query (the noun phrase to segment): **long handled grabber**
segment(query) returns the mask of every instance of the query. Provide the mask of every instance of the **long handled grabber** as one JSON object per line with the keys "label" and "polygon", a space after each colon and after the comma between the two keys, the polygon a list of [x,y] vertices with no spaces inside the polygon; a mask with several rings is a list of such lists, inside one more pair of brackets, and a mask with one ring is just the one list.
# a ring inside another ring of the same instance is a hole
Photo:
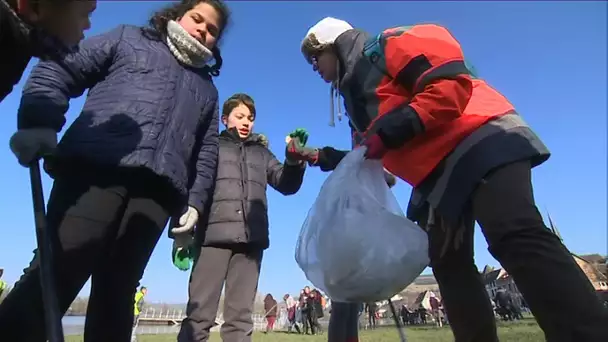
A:
{"label": "long handled grabber", "polygon": [[391,299],[389,299],[388,302],[390,309],[392,314],[399,334],[400,340],[402,342],[407,342],[407,339],[404,331],[404,327],[402,327],[400,322],[399,320],[399,316],[397,315],[397,311]]}
{"label": "long handled grabber", "polygon": [[39,161],[37,160],[30,165],[30,178],[36,230],[38,255],[40,275],[40,279],[44,308],[46,332],[50,342],[64,342],[64,338],[62,324],[62,316],[59,309],[55,284],[53,264],[54,255],[53,252],[53,243],[56,239],[56,232],[47,230],[47,225],[44,199]]}
{"label": "long handled grabber", "polygon": [[[254,321],[254,326],[247,331],[245,335],[241,340],[241,341],[245,341],[253,332],[255,327],[255,323]],[[264,317],[270,313],[276,306],[277,308],[278,303],[273,306],[266,312],[265,311]]]}

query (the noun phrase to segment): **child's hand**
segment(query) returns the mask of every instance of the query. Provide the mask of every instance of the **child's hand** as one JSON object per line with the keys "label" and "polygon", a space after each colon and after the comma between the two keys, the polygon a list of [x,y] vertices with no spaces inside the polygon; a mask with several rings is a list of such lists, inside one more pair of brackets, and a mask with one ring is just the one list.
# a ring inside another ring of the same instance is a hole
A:
{"label": "child's hand", "polygon": [[188,206],[187,210],[182,214],[177,222],[176,226],[171,228],[171,232],[174,234],[192,233],[197,222],[199,217],[199,213],[194,207]]}

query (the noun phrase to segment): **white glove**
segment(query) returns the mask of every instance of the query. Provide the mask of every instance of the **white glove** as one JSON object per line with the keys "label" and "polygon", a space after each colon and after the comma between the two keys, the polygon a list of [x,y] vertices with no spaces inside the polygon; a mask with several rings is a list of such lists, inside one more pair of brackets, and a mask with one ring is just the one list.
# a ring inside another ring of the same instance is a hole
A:
{"label": "white glove", "polygon": [[[171,229],[171,232],[175,235],[180,235],[185,233],[189,233],[193,232],[195,226],[198,220],[199,216],[198,211],[194,208],[189,206],[187,210],[180,218],[178,222],[178,226]],[[191,235],[190,233],[186,235]]]}
{"label": "white glove", "polygon": [[9,143],[11,151],[13,152],[22,166],[29,167],[31,163],[46,155],[53,153],[57,146],[57,134],[54,129],[46,128],[35,128],[31,129],[26,129],[18,130],[11,138]]}

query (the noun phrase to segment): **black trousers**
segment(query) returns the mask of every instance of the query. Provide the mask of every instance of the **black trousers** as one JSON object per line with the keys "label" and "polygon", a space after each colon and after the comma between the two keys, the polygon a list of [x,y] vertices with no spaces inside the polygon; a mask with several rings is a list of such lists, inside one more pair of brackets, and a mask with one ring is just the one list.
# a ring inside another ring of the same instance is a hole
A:
{"label": "black trousers", "polygon": [[187,307],[187,316],[182,323],[178,338],[178,342],[203,342],[209,340],[210,329],[215,325],[222,290],[225,284],[223,315],[224,321],[221,327],[221,337],[223,342],[250,342],[253,329],[252,313],[257,289],[263,254],[261,249],[245,245],[231,245],[229,246],[205,246],[201,248],[192,271],[188,288],[189,296]]}
{"label": "black trousers", "polygon": [[344,303],[331,301],[331,310],[328,331],[328,342],[341,342],[358,341],[359,319],[359,311],[361,307],[361,304],[355,303]]}
{"label": "black trousers", "polygon": [[[608,341],[608,310],[603,307],[590,282],[576,263],[568,250],[554,234],[547,229],[534,201],[531,180],[531,165],[527,162],[519,162],[504,166],[487,175],[471,197],[471,209],[462,215],[468,223],[458,249],[452,243],[443,256],[441,254],[449,229],[419,222],[429,227],[429,253],[434,274],[439,286],[447,316],[457,342],[493,342],[498,341],[494,314],[482,280],[474,261],[473,250],[474,221],[478,222],[488,243],[490,252],[513,278],[549,342],[597,342]],[[346,331],[352,331],[349,336],[354,336],[355,317],[356,307],[333,303],[328,342],[347,342]],[[434,223],[441,222],[441,217],[435,217]]]}
{"label": "black trousers", "polygon": [[[92,276],[92,282],[86,320],[84,340],[88,342],[130,342],[134,311],[134,295],[150,256],[168,220],[172,206],[167,201],[171,197],[164,180],[143,169],[125,171],[97,169],[97,177],[85,172],[56,178],[47,205],[47,221],[49,230],[56,230],[58,238],[55,242],[55,281],[61,312],[65,313],[88,279]],[[46,342],[44,314],[39,277],[38,259],[36,255],[23,275],[0,306],[0,334],[2,341]]]}
{"label": "black trousers", "polygon": [[[602,307],[593,287],[562,242],[546,227],[534,201],[531,180],[531,165],[527,162],[517,162],[497,169],[486,176],[471,197],[470,210],[463,215],[466,226],[460,247],[456,248],[451,243],[445,255],[440,256],[449,229],[429,225],[429,244],[431,264],[443,298],[444,304],[456,342],[497,342],[495,319],[489,299],[480,275],[474,263],[473,248],[474,221],[477,221],[488,243],[490,252],[514,280],[549,342],[572,342],[576,341],[595,342],[608,341],[608,312]],[[435,223],[440,222],[440,217],[435,217]]]}
{"label": "black trousers", "polygon": [[371,329],[375,329],[376,327],[376,319],[375,310],[370,310],[372,309],[368,310],[368,320],[369,328]]}
{"label": "black trousers", "polygon": [[318,318],[316,313],[315,310],[310,307],[302,311],[303,327],[304,334],[316,334],[318,331]]}

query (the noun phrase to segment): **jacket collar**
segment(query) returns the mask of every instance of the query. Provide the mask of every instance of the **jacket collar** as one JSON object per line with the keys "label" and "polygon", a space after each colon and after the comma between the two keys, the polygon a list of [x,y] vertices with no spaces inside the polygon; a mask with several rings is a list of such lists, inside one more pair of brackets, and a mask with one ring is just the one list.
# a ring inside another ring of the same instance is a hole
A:
{"label": "jacket collar", "polygon": [[237,128],[232,128],[224,130],[220,133],[220,137],[234,142],[241,143],[246,143],[259,144],[265,147],[268,147],[267,138],[262,134],[254,133],[250,134],[247,138],[240,138],[236,129]]}

